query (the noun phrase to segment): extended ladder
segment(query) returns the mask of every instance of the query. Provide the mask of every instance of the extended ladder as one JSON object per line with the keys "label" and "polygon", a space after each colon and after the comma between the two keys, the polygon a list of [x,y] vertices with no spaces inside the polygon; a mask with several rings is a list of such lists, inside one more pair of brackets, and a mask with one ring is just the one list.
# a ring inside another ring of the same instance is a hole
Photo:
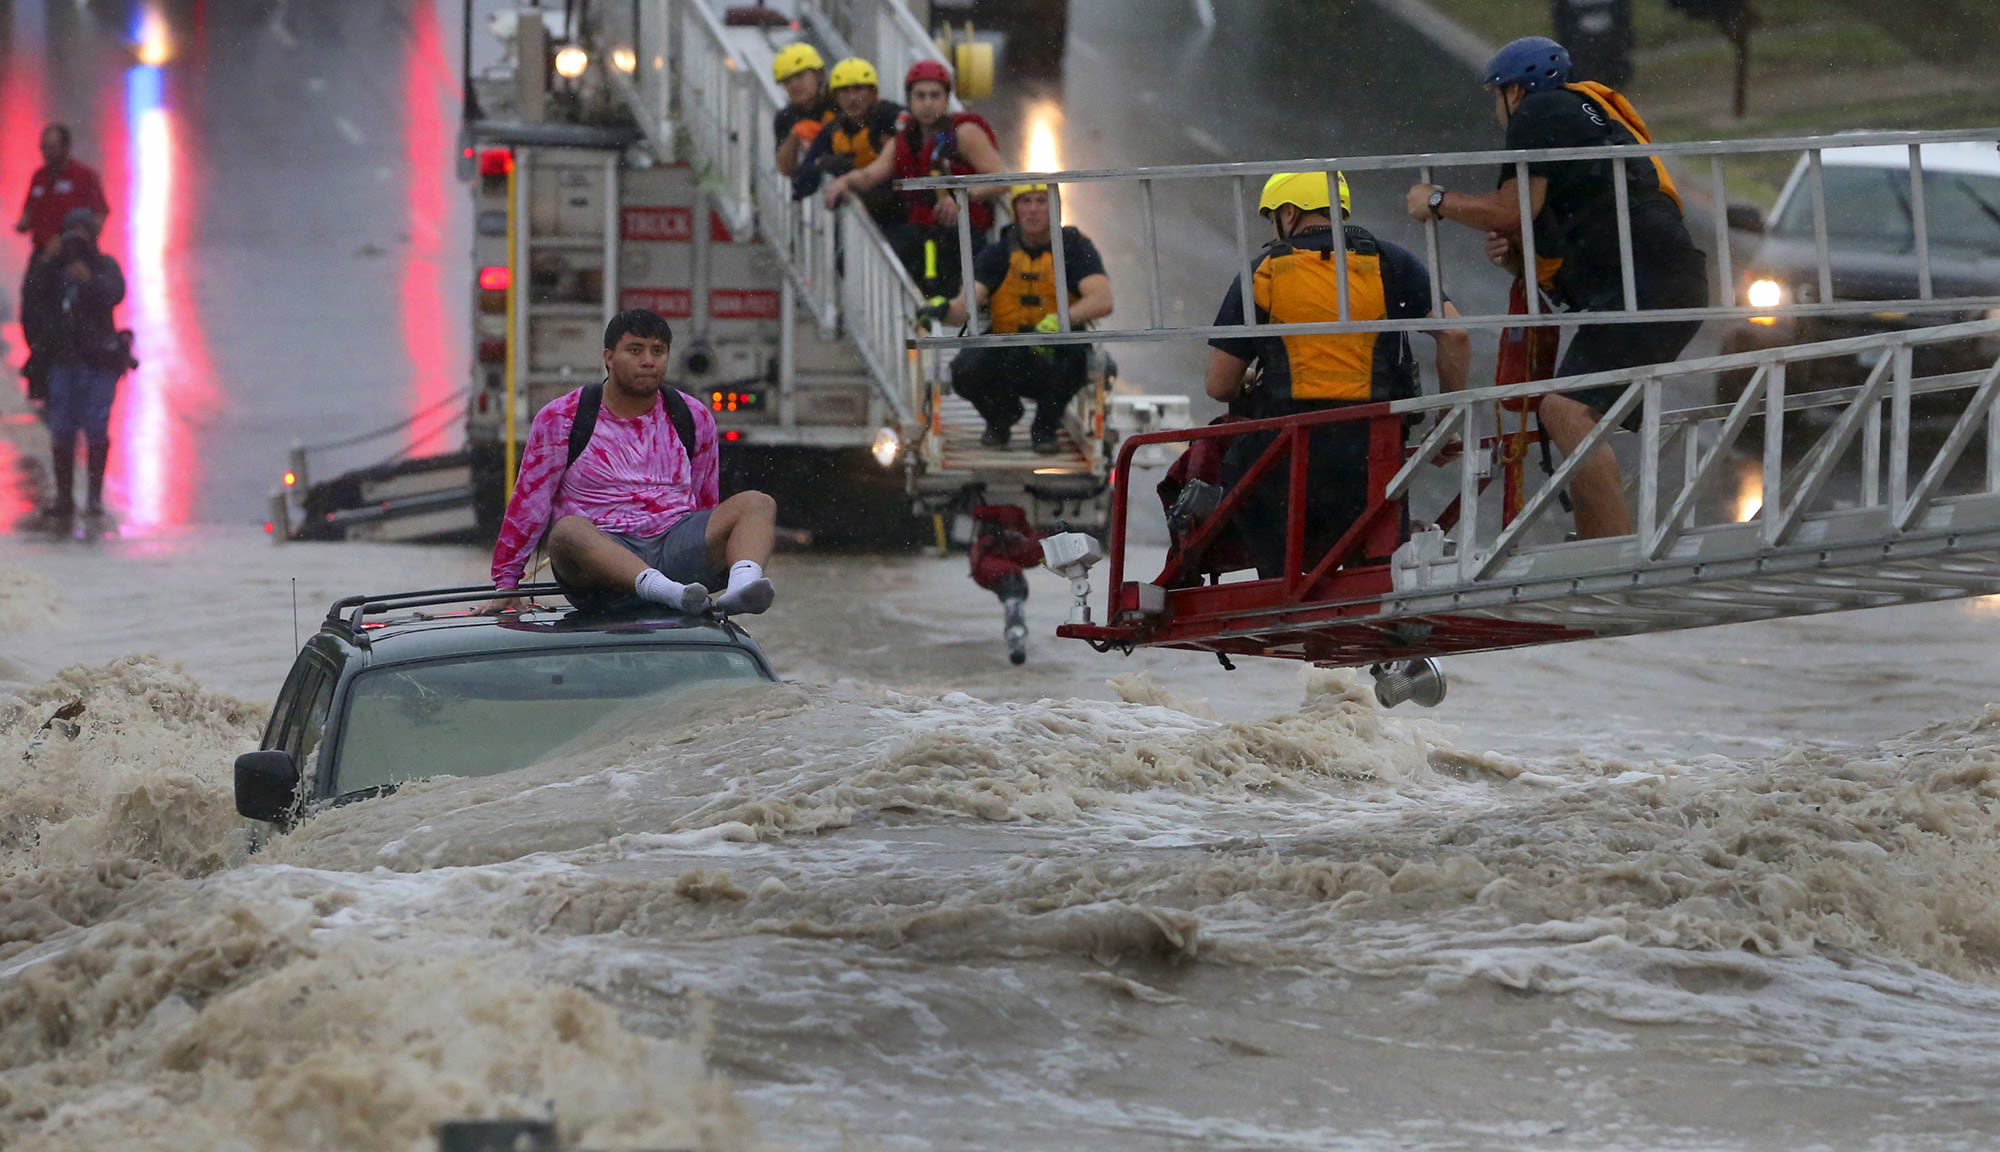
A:
{"label": "extended ladder", "polygon": [[[1125,440],[1114,471],[1109,610],[1098,624],[1083,603],[1059,632],[1106,649],[1160,646],[1347,665],[2000,592],[2000,319],[1985,319],[1570,378],[1348,408],[1283,419],[1141,435]],[[1711,308],[1639,312],[1623,183],[1617,181],[1626,310],[1576,315],[1470,315],[1457,319],[1352,321],[1342,298],[1339,320],[1306,325],[1164,326],[1155,273],[1147,326],[1044,340],[1107,342],[1697,319],[1740,320],[1769,315],[1978,316],[2000,304],[1997,297],[1936,294],[1922,198],[1922,145],[2000,139],[2000,129],[1665,145],[1650,150],[1682,160],[1708,156],[1720,206],[1722,155],[1804,152],[1812,189],[1819,291],[1815,301],[1754,308],[1737,303],[1721,212],[1715,221],[1724,296]],[[1179,541],[1165,572],[1132,580],[1128,533],[1135,452],[1249,431],[1279,433],[1247,478],[1289,475],[1292,511],[1284,576],[1201,580],[1206,553],[1233,524],[1235,492]],[[1886,144],[1910,149],[1919,291],[1909,300],[1841,299],[1829,247],[1819,156],[1823,149]],[[1248,182],[1280,171],[1409,169],[1421,181],[1440,168],[1517,163],[1524,191],[1529,161],[1609,158],[1619,173],[1635,150],[1609,148],[1423,155],[1064,173],[1046,177],[1059,230],[1061,184],[1130,184],[1151,237],[1151,189],[1156,180],[1220,180],[1233,203],[1248,281]],[[1507,524],[1497,513],[1498,403],[1607,384],[1622,389],[1605,419]],[[1391,450],[1377,455],[1366,512],[1324,555],[1305,554],[1305,484],[1312,426],[1363,420]],[[1622,423],[1637,427],[1626,470],[1638,531],[1621,538],[1567,542],[1549,513],[1579,461],[1616,436]],[[1670,383],[1747,373],[1750,382],[1731,403],[1669,407]],[[1788,390],[1786,379],[1803,365],[1858,361],[1873,367],[1857,385],[1826,391]],[[1980,370],[1917,374],[1915,351],[1944,344],[1978,349]],[[999,346],[1031,342],[1014,335],[914,340],[916,348]],[[1755,470],[1753,511],[1718,493],[1746,462]],[[908,186],[968,189],[1021,176],[913,180]],[[1435,420],[1413,448],[1402,447],[1407,417]],[[1453,436],[1471,446],[1450,466],[1433,463]],[[1444,277],[1433,223],[1428,244],[1434,293]],[[1403,541],[1397,529],[1406,510],[1418,530]],[[1984,441],[1984,464],[1966,462],[1973,442]],[[1922,427],[1927,413],[1944,421],[1936,436]]]}

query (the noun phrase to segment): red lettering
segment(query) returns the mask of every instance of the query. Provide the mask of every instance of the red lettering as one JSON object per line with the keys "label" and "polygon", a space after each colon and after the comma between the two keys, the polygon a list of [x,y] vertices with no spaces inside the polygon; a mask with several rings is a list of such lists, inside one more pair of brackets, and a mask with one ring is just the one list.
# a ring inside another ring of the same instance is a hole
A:
{"label": "red lettering", "polygon": [[684,207],[626,207],[621,210],[621,238],[629,242],[656,242],[679,243],[692,241],[692,208]]}
{"label": "red lettering", "polygon": [[710,292],[710,315],[717,319],[776,319],[780,317],[780,296],[776,290],[718,290]]}
{"label": "red lettering", "polygon": [[666,318],[686,318],[692,315],[692,292],[687,289],[657,289],[629,288],[620,293],[620,309],[625,310],[644,308],[653,311]]}

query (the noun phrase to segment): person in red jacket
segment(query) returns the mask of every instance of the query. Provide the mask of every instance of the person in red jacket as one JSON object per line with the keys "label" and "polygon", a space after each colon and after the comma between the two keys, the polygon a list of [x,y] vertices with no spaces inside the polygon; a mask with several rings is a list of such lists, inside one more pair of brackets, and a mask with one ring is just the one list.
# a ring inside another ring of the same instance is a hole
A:
{"label": "person in red jacket", "polygon": [[62,123],[53,123],[44,128],[39,146],[45,164],[33,174],[22,212],[14,228],[19,233],[28,233],[35,249],[40,250],[63,231],[63,220],[73,209],[90,209],[101,226],[109,211],[100,178],[94,170],[75,160],[71,154],[73,137],[69,128]]}
{"label": "person in red jacket", "polygon": [[[951,112],[952,75],[945,65],[935,60],[919,60],[906,73],[907,112],[896,133],[895,144],[869,164],[832,183],[826,192],[829,207],[848,191],[863,192],[896,179],[1005,171],[990,125],[977,112]],[[887,237],[925,296],[953,297],[960,291],[961,279],[957,200],[945,192],[924,191],[904,193],[905,221],[887,230]],[[1008,194],[1005,185],[976,189],[972,199],[972,227],[975,250],[983,248],[994,220],[991,202]]]}

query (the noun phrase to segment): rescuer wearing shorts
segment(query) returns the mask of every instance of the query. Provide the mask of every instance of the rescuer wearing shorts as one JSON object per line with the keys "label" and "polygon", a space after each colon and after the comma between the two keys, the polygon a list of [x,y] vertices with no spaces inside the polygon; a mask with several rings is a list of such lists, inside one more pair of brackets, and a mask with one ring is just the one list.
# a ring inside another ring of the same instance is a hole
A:
{"label": "rescuer wearing shorts", "polygon": [[[496,589],[517,589],[530,556],[546,536],[553,574],[574,606],[584,611],[616,611],[649,601],[685,612],[759,613],[771,606],[774,590],[762,571],[774,544],[776,504],[767,494],[747,490],[720,501],[716,428],[707,410],[664,383],[673,333],[665,320],[649,310],[630,310],[612,317],[604,338],[605,381],[550,401],[535,416],[493,556],[492,575]],[[490,605],[489,612],[518,611],[524,601],[516,597]],[[711,601],[709,588],[725,588]]]}
{"label": "rescuer wearing shorts", "polygon": [[[1509,150],[1642,144],[1651,142],[1645,123],[1622,95],[1597,83],[1570,83],[1569,53],[1553,40],[1534,36],[1509,43],[1495,56],[1485,76]],[[1537,255],[1559,259],[1550,284],[1553,298],[1571,312],[1621,311],[1624,305],[1612,160],[1531,162],[1529,176]],[[1656,158],[1637,158],[1626,165],[1636,297],[1640,309],[1698,309],[1708,305],[1706,258],[1688,234],[1674,182]],[[1674,361],[1700,326],[1698,320],[1657,323],[1580,324],[1556,371],[1561,377]],[[1406,207],[1413,220],[1445,219],[1489,231],[1489,251],[1503,267],[1520,274],[1521,250],[1505,242],[1518,236],[1520,214],[1515,165],[1505,165],[1498,190],[1477,196],[1423,183],[1410,188]],[[1621,536],[1633,530],[1613,454],[1604,446],[1575,473],[1571,486],[1579,538]],[[1616,385],[1547,396],[1539,408],[1540,423],[1563,452],[1572,452],[1624,390]]]}
{"label": "rescuer wearing shorts", "polygon": [[[1410,397],[1421,391],[1418,368],[1406,335],[1392,332],[1296,336],[1253,336],[1214,338],[1204,387],[1211,398],[1230,403],[1232,413],[1256,420]],[[1325,172],[1274,174],[1264,187],[1259,206],[1277,237],[1263,249],[1252,270],[1257,323],[1280,324],[1338,321],[1338,261],[1334,258],[1330,196]],[[1309,438],[1305,565],[1312,569],[1369,505],[1370,420],[1316,426]],[[1418,257],[1353,225],[1343,223],[1348,269],[1349,318],[1355,322],[1435,316],[1427,272]],[[1281,461],[1244,499],[1235,521],[1263,579],[1282,575],[1286,548],[1289,470]],[[1463,389],[1470,355],[1469,337],[1460,329],[1433,330],[1440,387],[1448,392]],[[1276,431],[1237,436],[1223,457],[1223,486],[1234,487],[1277,436]],[[1245,323],[1241,277],[1233,281],[1213,323],[1218,327]],[[1350,215],[1350,192],[1343,176],[1338,183],[1341,218]],[[1446,318],[1458,315],[1448,300],[1441,307]],[[1253,366],[1261,370],[1254,383],[1247,378]]]}
{"label": "rescuer wearing shorts", "polygon": [[[1037,404],[1030,430],[1033,451],[1044,454],[1057,452],[1063,410],[1088,379],[1088,348],[1073,344],[1041,347],[971,348],[958,353],[951,365],[953,390],[976,407],[987,424],[980,441],[987,447],[1006,447],[1029,399]],[[977,304],[989,307],[993,334],[1059,331],[1048,185],[1023,183],[1009,190],[1015,220],[999,242],[984,249],[973,263]],[[1074,328],[1108,316],[1114,309],[1111,284],[1096,246],[1077,228],[1064,227],[1063,238],[1070,321]],[[943,306],[943,320],[959,326],[967,319],[962,298],[954,298]]]}

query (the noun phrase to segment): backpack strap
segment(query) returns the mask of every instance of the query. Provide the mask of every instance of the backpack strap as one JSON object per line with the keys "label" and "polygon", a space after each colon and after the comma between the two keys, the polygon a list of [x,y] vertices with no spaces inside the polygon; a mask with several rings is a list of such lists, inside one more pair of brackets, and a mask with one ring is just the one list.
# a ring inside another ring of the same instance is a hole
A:
{"label": "backpack strap", "polygon": [[568,439],[566,469],[574,464],[583,452],[594,434],[602,404],[604,384],[600,382],[582,387]]}
{"label": "backpack strap", "polygon": [[[573,466],[588,445],[594,433],[602,405],[604,383],[584,386],[580,391],[578,406],[569,432],[566,467]],[[663,388],[667,412],[688,457],[691,462],[696,453],[697,434],[686,396],[675,388]]]}
{"label": "backpack strap", "polygon": [[665,407],[692,466],[696,451],[697,435],[686,395],[674,387],[665,387],[663,391],[665,398]]}

